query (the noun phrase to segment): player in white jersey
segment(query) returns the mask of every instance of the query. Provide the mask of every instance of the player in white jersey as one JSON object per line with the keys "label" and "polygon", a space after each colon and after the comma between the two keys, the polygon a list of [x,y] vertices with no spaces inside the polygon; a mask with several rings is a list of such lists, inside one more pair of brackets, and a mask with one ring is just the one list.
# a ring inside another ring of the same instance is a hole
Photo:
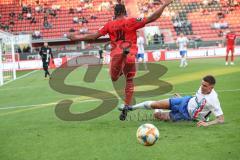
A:
{"label": "player in white jersey", "polygon": [[[198,120],[197,126],[207,126],[215,124],[220,124],[224,122],[224,117],[217,94],[214,89],[214,86],[216,82],[214,77],[210,75],[203,77],[201,85],[199,89],[194,96],[188,96],[182,97],[178,96],[173,98],[166,99],[158,101],[146,101],[132,106],[129,110],[144,109],[155,109],[154,117],[158,119],[166,121],[170,120],[174,121],[185,120]],[[213,121],[208,121],[208,118],[211,113],[216,117]],[[171,110],[169,112],[164,112],[163,109]],[[121,110],[121,106],[119,109]]]}
{"label": "player in white jersey", "polygon": [[137,32],[137,45],[138,49],[137,56],[137,61],[140,63],[144,63],[144,65],[145,71],[147,68],[144,58],[145,49],[144,48],[144,43],[145,45],[144,38],[139,34],[141,33]]}
{"label": "player in white jersey", "polygon": [[179,48],[179,52],[181,57],[181,60],[180,67],[186,67],[188,64],[186,59],[187,49],[187,45],[189,42],[188,38],[184,36],[183,32],[182,34],[181,32],[180,37],[177,38],[176,43]]}

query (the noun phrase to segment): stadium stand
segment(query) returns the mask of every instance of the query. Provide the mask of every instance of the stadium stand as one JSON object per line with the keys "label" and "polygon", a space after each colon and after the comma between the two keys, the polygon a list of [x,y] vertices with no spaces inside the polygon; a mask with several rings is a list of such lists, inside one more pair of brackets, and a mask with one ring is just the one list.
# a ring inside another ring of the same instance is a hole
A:
{"label": "stadium stand", "polygon": [[[66,40],[66,34],[70,32],[85,34],[94,32],[108,21],[112,19],[114,2],[107,0],[70,0],[57,0],[0,0],[0,29],[16,34],[27,33],[32,35],[34,40],[39,40],[39,42],[46,40],[54,42],[60,39]],[[240,17],[238,16],[240,13],[240,0],[230,1],[226,0],[177,0],[168,7],[164,12],[162,17],[157,21],[148,25],[149,26],[157,26],[161,29],[160,41],[165,41],[161,44],[170,44],[174,42],[181,31],[191,39],[195,40],[199,40],[204,42],[209,41],[219,41],[223,39],[224,32],[229,28],[236,32],[240,32]],[[156,0],[135,0],[138,10],[138,15],[143,16],[147,16],[157,8],[162,1]]]}

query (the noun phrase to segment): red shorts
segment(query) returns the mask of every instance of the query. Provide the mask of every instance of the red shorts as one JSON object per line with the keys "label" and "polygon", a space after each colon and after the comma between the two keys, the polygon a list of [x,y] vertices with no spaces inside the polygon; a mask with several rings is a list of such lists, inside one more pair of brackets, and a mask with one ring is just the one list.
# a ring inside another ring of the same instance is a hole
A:
{"label": "red shorts", "polygon": [[135,63],[136,57],[135,59],[135,54],[133,54],[129,53],[126,58],[127,59],[123,59],[123,62],[121,67],[120,63],[121,65],[120,60],[122,58],[122,54],[116,54],[111,57],[110,66],[110,75],[113,77],[118,76],[122,74],[123,74],[128,78],[134,78],[134,77],[136,73],[136,68]]}
{"label": "red shorts", "polygon": [[227,46],[226,52],[229,53],[230,50],[232,54],[233,52],[234,54],[234,46]]}

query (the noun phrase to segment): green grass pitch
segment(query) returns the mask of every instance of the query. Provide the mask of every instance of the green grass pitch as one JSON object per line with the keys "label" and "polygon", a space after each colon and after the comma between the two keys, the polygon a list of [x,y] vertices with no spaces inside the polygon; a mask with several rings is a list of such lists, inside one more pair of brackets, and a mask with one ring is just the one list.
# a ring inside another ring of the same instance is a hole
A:
{"label": "green grass pitch", "polygon": [[[84,112],[92,109],[102,102],[88,97],[73,95],[68,95],[54,91],[49,86],[48,80],[43,80],[43,71],[37,71],[27,76],[0,87],[0,160],[240,160],[240,154],[240,61],[238,56],[234,66],[225,66],[224,58],[208,59],[201,59],[189,60],[189,66],[183,69],[178,67],[180,61],[167,61],[159,63],[168,68],[168,72],[159,79],[169,82],[173,85],[173,90],[166,95],[156,96],[150,99],[155,100],[169,97],[170,94],[177,92],[185,95],[192,94],[199,88],[201,79],[204,75],[211,74],[215,76],[217,80],[215,88],[218,94],[225,117],[225,123],[222,125],[216,125],[205,128],[197,128],[195,122],[179,122],[175,123],[154,121],[151,117],[146,118],[143,116],[147,114],[152,115],[149,111],[138,111],[128,114],[132,118],[127,121],[122,122],[118,120],[119,112],[117,108],[101,117],[87,121],[81,122],[77,121],[73,122],[63,121],[57,118],[54,111],[56,104],[60,101],[66,99],[72,99],[74,102],[71,108],[71,112]],[[66,83],[78,86],[85,86],[110,92],[116,94],[108,74],[107,66],[103,68],[95,83],[89,83],[83,82],[83,76],[86,70],[84,68],[80,68],[72,72],[66,80]],[[138,144],[136,137],[136,130],[142,123],[152,123],[160,130],[160,138],[154,146],[146,147]],[[141,102],[150,98],[145,97],[137,98],[137,102]],[[153,87],[151,86],[144,86],[144,91]],[[29,72],[19,72],[18,76],[28,73]],[[140,86],[135,90],[143,90]],[[138,72],[138,76],[145,72]],[[119,104],[123,102],[119,99]],[[137,113],[140,117],[135,117]]]}

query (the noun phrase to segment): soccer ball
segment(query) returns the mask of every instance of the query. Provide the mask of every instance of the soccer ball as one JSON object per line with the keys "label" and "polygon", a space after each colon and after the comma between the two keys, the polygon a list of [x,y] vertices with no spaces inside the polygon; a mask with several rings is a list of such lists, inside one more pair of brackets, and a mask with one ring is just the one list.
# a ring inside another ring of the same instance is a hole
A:
{"label": "soccer ball", "polygon": [[154,125],[150,124],[145,124],[141,125],[138,129],[136,134],[138,142],[141,144],[145,145],[146,146],[150,146],[154,144],[158,140],[159,136],[159,132],[158,130]]}

